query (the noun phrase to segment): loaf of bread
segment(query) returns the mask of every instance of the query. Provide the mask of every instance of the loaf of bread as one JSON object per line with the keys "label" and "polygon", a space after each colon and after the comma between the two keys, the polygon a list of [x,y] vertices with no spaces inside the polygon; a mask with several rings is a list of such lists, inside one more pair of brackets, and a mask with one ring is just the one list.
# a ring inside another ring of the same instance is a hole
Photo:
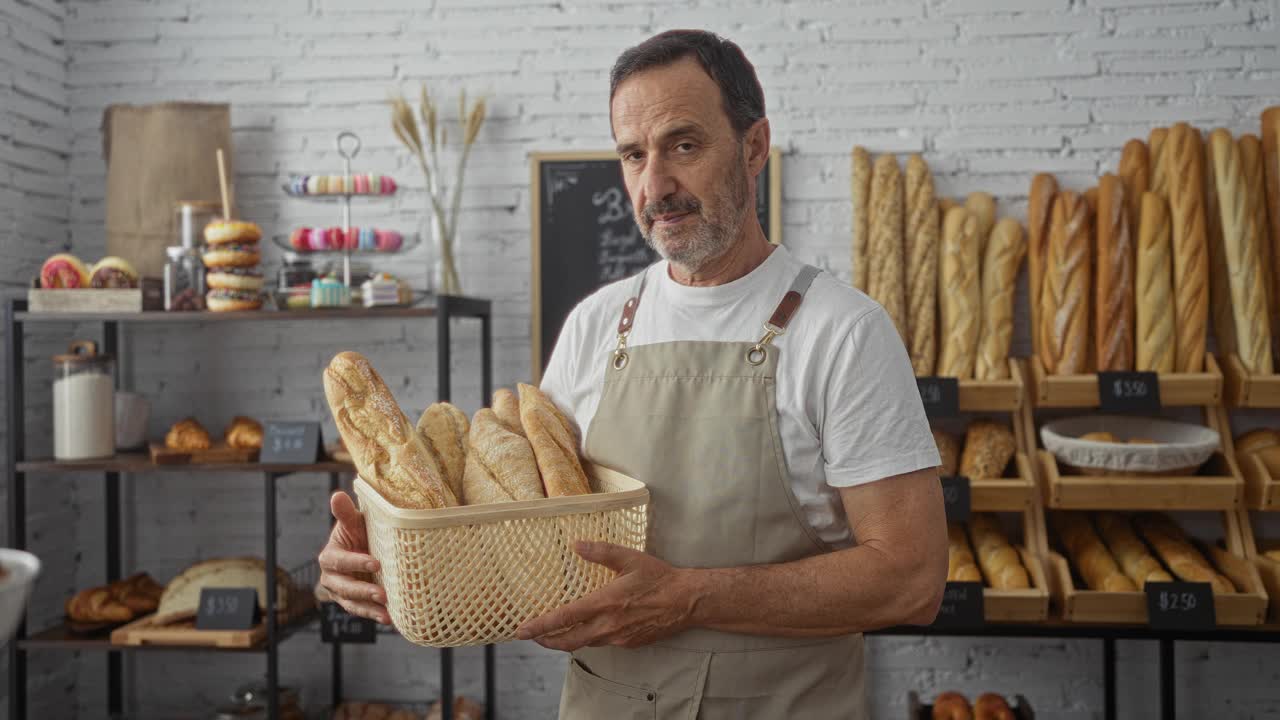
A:
{"label": "loaf of bread", "polygon": [[1075,192],[1065,191],[1058,194],[1051,213],[1049,248],[1041,294],[1040,357],[1048,374],[1078,374],[1088,372],[1089,321],[1091,290],[1091,244],[1090,217],[1086,203]]}
{"label": "loaf of bread", "polygon": [[1072,564],[1091,590],[1110,592],[1132,592],[1138,590],[1130,578],[1121,572],[1115,559],[1102,542],[1085,515],[1077,513],[1056,512],[1051,515],[1054,528]]}
{"label": "loaf of bread", "polygon": [[1237,144],[1228,130],[1219,128],[1210,133],[1210,153],[1219,206],[1221,230],[1229,285],[1231,316],[1234,320],[1235,346],[1243,365],[1253,374],[1271,374],[1273,370],[1271,347],[1270,317],[1263,278],[1264,272],[1260,248],[1264,241],[1253,208],[1249,206],[1243,166]]}
{"label": "loaf of bread", "polygon": [[1166,516],[1156,513],[1143,513],[1137,517],[1136,522],[1142,535],[1177,578],[1187,582],[1207,582],[1212,585],[1214,593],[1235,593],[1236,589],[1230,580],[1216,571],[1206,558],[1194,547],[1181,528]]}
{"label": "loaf of bread", "polygon": [[1148,139],[1149,156],[1151,165],[1151,175],[1150,190],[1166,202],[1169,202],[1169,182],[1167,157],[1165,153],[1165,145],[1169,135],[1169,128],[1155,128],[1150,133]]}
{"label": "loaf of bread", "polygon": [[982,192],[973,192],[966,197],[964,205],[970,212],[976,220],[978,224],[979,252],[981,256],[985,257],[985,249],[996,220],[997,207],[994,197],[988,193]]}
{"label": "loaf of bread", "polygon": [[852,152],[852,204],[853,222],[852,255],[853,286],[865,292],[869,290],[868,279],[870,262],[869,253],[869,238],[871,217],[870,206],[871,183],[873,173],[871,157],[865,147],[855,146]]}
{"label": "loaf of bread", "polygon": [[934,373],[937,354],[937,317],[938,259],[940,236],[939,216],[934,195],[934,183],[928,166],[920,155],[914,154],[908,158],[906,170],[906,297],[907,349],[916,376],[928,376]]}
{"label": "loaf of bread", "polygon": [[1206,234],[1203,183],[1204,176],[1201,139],[1198,131],[1185,123],[1178,123],[1171,131],[1165,147],[1168,165],[1174,275],[1175,331],[1176,335],[1175,360],[1176,371],[1182,373],[1197,373],[1203,371],[1209,308],[1209,254]]}
{"label": "loaf of bread", "polygon": [[[1269,220],[1273,265],[1272,272],[1280,285],[1280,105],[1266,108],[1261,115],[1260,137],[1263,149],[1263,162],[1265,182],[1265,203]],[[1276,292],[1280,296],[1280,286]],[[1276,302],[1280,305],[1280,297]]]}
{"label": "loaf of bread", "polygon": [[1086,189],[1081,195],[1088,207],[1091,214],[1095,216],[1097,215],[1098,203],[1098,187],[1095,185]]}
{"label": "loaf of bread", "polygon": [[1256,135],[1246,134],[1237,139],[1245,181],[1246,201],[1255,219],[1261,240],[1259,244],[1264,285],[1271,321],[1273,343],[1280,332],[1280,299],[1276,293],[1275,282],[1277,274],[1273,249],[1269,236],[1270,232],[1265,195],[1266,189],[1262,143]]}
{"label": "loaf of bread", "polygon": [[1131,371],[1134,366],[1135,309],[1135,251],[1130,232],[1123,182],[1118,176],[1108,173],[1099,180],[1096,244],[1095,299],[1095,369],[1099,371]]}
{"label": "loaf of bread", "polygon": [[84,589],[65,601],[64,608],[67,617],[74,622],[85,623],[121,623],[135,619],[136,613],[127,605],[116,598],[108,586],[102,586]]}
{"label": "loaf of bread", "polygon": [[579,438],[577,428],[541,390],[531,385],[520,383],[518,389],[522,424],[532,448],[547,496],[554,497],[587,494],[591,492],[590,485],[578,456]]}
{"label": "loaf of bread", "polygon": [[420,418],[416,426],[435,462],[440,469],[444,480],[456,498],[462,498],[462,480],[467,461],[467,440],[470,424],[464,412],[448,402],[438,402],[429,406]]}
{"label": "loaf of bread", "polygon": [[1158,560],[1148,552],[1146,545],[1140,540],[1130,524],[1128,518],[1118,513],[1108,511],[1099,513],[1095,516],[1096,524],[1107,546],[1124,572],[1138,588],[1142,588],[1146,582],[1167,582],[1172,580],[1171,576],[1165,571]]}
{"label": "loaf of bread", "polygon": [[1210,268],[1210,309],[1212,324],[1217,343],[1217,350],[1221,353],[1237,353],[1237,345],[1235,319],[1233,314],[1229,273],[1215,170],[1214,146],[1211,142],[1205,145],[1205,178],[1206,236],[1209,248]]}
{"label": "loaf of bread", "polygon": [[185,451],[208,450],[212,445],[210,434],[195,418],[187,417],[174,424],[167,433],[165,443],[169,449]]}
{"label": "loaf of bread", "polygon": [[1016,448],[1015,436],[1007,425],[989,420],[978,420],[971,423],[967,429],[960,467],[960,474],[971,479],[992,478],[1002,477],[1006,467],[1013,458]]}
{"label": "loaf of bread", "polygon": [[943,477],[957,475],[960,450],[959,442],[952,434],[933,428],[931,429],[941,460],[940,473]]}
{"label": "loaf of bread", "polygon": [[981,288],[977,222],[969,212],[960,206],[948,211],[943,229],[939,277],[939,328],[940,348],[937,370],[938,375],[965,379],[973,377],[981,323]]}
{"label": "loaf of bread", "polygon": [[982,380],[997,380],[1010,378],[1008,358],[1013,334],[1013,309],[1019,271],[1026,252],[1026,243],[1021,225],[1013,218],[1003,218],[995,226],[987,242],[981,270],[982,313],[979,347],[975,362],[975,378]]}
{"label": "loaf of bread", "polygon": [[526,438],[508,430],[492,409],[478,410],[470,424],[470,433],[467,438],[468,452],[465,459],[462,498],[466,505],[531,500],[546,497],[533,449]]}
{"label": "loaf of bread", "polygon": [[874,163],[871,190],[870,242],[869,295],[885,309],[903,341],[907,342],[906,325],[905,263],[904,256],[905,190],[903,177],[895,157],[889,153],[878,157]]}
{"label": "loaf of bread", "polygon": [[500,388],[492,395],[491,408],[506,429],[523,437],[526,435],[521,423],[518,397],[512,390],[505,388]]}
{"label": "loaf of bread", "polygon": [[444,471],[435,460],[422,437],[402,411],[385,383],[366,358],[358,353],[349,351],[336,354],[323,374],[323,384],[327,400],[339,432],[360,476],[394,506],[405,509],[424,509],[454,506],[458,504],[456,497],[445,480]]}
{"label": "loaf of bread", "polygon": [[[164,588],[154,620],[157,625],[161,625],[188,620],[196,616],[199,606],[201,589],[217,587],[251,587],[256,589],[259,607],[265,610],[266,597],[265,564],[262,559],[254,557],[235,557],[206,560],[191,566],[176,577]],[[276,590],[276,604],[279,614],[286,615],[300,609],[294,605],[300,603],[300,598],[296,598],[291,580],[284,570],[277,567],[275,572]]]}
{"label": "loaf of bread", "polygon": [[1139,224],[1141,213],[1141,197],[1150,188],[1150,159],[1146,145],[1141,139],[1131,139],[1124,146],[1119,164],[1118,173],[1123,182],[1129,229],[1131,237],[1136,237],[1139,231]]}
{"label": "loaf of bread", "polygon": [[970,548],[969,542],[963,527],[957,523],[948,523],[948,533],[949,541],[947,582],[982,582],[982,576]]}
{"label": "loaf of bread", "polygon": [[1259,451],[1267,447],[1280,446],[1280,431],[1268,428],[1260,428],[1243,433],[1235,438],[1235,450],[1238,456],[1245,456]]}
{"label": "loaf of bread", "polygon": [[1028,217],[1028,298],[1031,310],[1031,331],[1033,352],[1040,353],[1041,295],[1048,252],[1052,206],[1058,192],[1058,183],[1052,174],[1042,174],[1035,175],[1032,181],[1029,194]]}
{"label": "loaf of bread", "polygon": [[937,200],[940,213],[940,220],[944,220],[946,215],[952,208],[959,207],[963,207],[963,203],[954,198],[946,197],[938,197]]}
{"label": "loaf of bread", "polygon": [[989,513],[976,513],[971,515],[969,525],[970,537],[978,558],[979,565],[991,588],[998,590],[1026,589],[1030,587],[1028,573],[1022,563],[1017,551],[1009,542],[996,516]]}
{"label": "loaf of bread", "polygon": [[1174,315],[1172,301],[1172,264],[1171,229],[1166,202],[1154,193],[1148,192],[1143,195],[1137,255],[1137,286],[1136,309],[1137,327],[1136,350],[1136,370],[1171,374],[1175,368],[1174,346],[1175,342]]}

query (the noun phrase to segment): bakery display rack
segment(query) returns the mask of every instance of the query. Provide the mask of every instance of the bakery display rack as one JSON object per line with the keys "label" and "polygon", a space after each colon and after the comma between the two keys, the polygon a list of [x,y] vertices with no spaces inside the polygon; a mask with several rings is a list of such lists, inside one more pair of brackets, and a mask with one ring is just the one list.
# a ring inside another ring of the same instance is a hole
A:
{"label": "bakery display rack", "polygon": [[[352,473],[350,464],[328,461],[288,465],[238,461],[197,465],[154,465],[145,453],[120,454],[101,460],[67,462],[26,456],[26,429],[25,345],[27,326],[60,323],[100,323],[103,351],[121,360],[128,325],[162,323],[181,326],[184,331],[197,332],[202,323],[291,321],[310,322],[344,319],[434,319],[436,327],[437,397],[443,402],[451,399],[452,319],[479,320],[480,382],[483,403],[492,391],[492,316],[490,300],[457,296],[435,296],[431,307],[323,310],[300,313],[260,311],[237,313],[182,312],[42,313],[30,311],[25,297],[4,296],[4,382],[8,431],[5,474],[8,482],[8,548],[28,548],[26,488],[29,473],[98,473],[104,484],[104,580],[109,583],[123,577],[120,479],[130,473],[156,472],[165,477],[217,472],[257,474],[263,478],[264,526],[264,556],[267,575],[264,621],[260,640],[234,642],[234,647],[113,643],[109,636],[78,634],[64,623],[29,634],[24,617],[8,647],[8,718],[22,720],[28,716],[28,655],[33,652],[68,651],[99,651],[107,653],[107,717],[120,717],[125,711],[123,652],[200,652],[261,654],[265,655],[269,719],[279,718],[278,697],[280,644],[301,632],[318,632],[317,615],[313,610],[282,622],[277,617],[273,570],[277,565],[278,514],[276,505],[278,481],[297,474],[326,474],[328,494],[340,488],[342,476]],[[451,648],[440,652],[440,689],[444,720],[451,720],[454,699],[453,656]],[[492,644],[483,650],[486,720],[496,718],[495,657]],[[331,705],[337,706],[343,699],[343,645],[331,644]],[[299,572],[315,574],[305,566]]]}
{"label": "bakery display rack", "polygon": [[[1047,373],[1038,356],[1032,356],[1028,361],[1031,370],[1033,406],[1037,408],[1096,408],[1100,406],[1098,374],[1051,375]],[[1160,401],[1167,406],[1216,406],[1222,401],[1224,380],[1222,371],[1214,355],[1210,353],[1205,356],[1205,370],[1198,373],[1170,373],[1158,375]]]}
{"label": "bakery display rack", "polygon": [[1229,408],[1280,408],[1280,374],[1252,374],[1244,365],[1237,354],[1229,353],[1223,359],[1223,371],[1225,379],[1225,403]]}

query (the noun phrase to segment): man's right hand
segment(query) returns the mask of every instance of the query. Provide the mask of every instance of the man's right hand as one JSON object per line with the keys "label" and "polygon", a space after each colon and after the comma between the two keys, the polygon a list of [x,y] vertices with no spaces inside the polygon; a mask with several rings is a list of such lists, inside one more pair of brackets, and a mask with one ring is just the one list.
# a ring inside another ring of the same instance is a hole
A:
{"label": "man's right hand", "polygon": [[331,498],[331,510],[336,521],[327,544],[320,553],[318,560],[321,571],[320,584],[332,594],[337,602],[349,613],[389,625],[391,621],[386,605],[386,593],[379,585],[363,580],[379,568],[377,560],[368,554],[368,543],[364,519],[347,493],[338,490]]}

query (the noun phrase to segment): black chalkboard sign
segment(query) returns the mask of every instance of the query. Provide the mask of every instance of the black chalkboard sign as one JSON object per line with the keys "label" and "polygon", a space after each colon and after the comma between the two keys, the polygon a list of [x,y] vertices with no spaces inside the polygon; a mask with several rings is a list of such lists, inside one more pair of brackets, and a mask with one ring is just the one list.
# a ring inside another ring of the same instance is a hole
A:
{"label": "black chalkboard sign", "polygon": [[320,449],[320,427],[318,422],[310,421],[269,421],[264,424],[263,446],[260,455],[260,462],[279,464],[306,464],[318,462]]}
{"label": "black chalkboard sign", "polygon": [[1147,582],[1144,586],[1147,603],[1149,625],[1155,629],[1178,630],[1213,630],[1216,626],[1216,612],[1211,584],[1202,582]]}
{"label": "black chalkboard sign", "polygon": [[321,623],[321,638],[324,643],[366,644],[375,643],[377,638],[376,623],[366,618],[350,614],[336,603],[322,603],[323,613]]}
{"label": "black chalkboard sign", "polygon": [[985,623],[983,597],[983,585],[979,582],[946,582],[944,597],[933,625],[942,628],[969,629],[982,627]]}
{"label": "black chalkboard sign", "polygon": [[1104,371],[1098,373],[1099,405],[1103,412],[1121,413],[1128,412],[1151,413],[1161,411],[1160,387],[1157,372],[1122,372]]}
{"label": "black chalkboard sign", "polygon": [[942,476],[941,482],[945,509],[947,520],[951,522],[967,522],[971,512],[971,491],[969,478],[962,476]]}
{"label": "black chalkboard sign", "polygon": [[[620,162],[615,152],[534,153],[531,157],[532,252],[532,373],[535,383],[539,380],[564,323],[574,305],[606,284],[632,276],[657,260],[658,255],[647,244],[634,221],[633,210],[623,182]],[[757,215],[769,240],[777,244],[781,239],[781,157],[775,148],[757,179]]]}
{"label": "black chalkboard sign", "polygon": [[201,591],[195,626],[197,630],[248,630],[254,628],[260,620],[260,610],[258,606],[256,589],[252,587],[233,588],[213,587],[205,587]]}
{"label": "black chalkboard sign", "polygon": [[917,383],[923,405],[928,416],[932,418],[941,418],[954,417],[959,414],[959,388],[957,378],[951,377],[925,376],[917,376]]}

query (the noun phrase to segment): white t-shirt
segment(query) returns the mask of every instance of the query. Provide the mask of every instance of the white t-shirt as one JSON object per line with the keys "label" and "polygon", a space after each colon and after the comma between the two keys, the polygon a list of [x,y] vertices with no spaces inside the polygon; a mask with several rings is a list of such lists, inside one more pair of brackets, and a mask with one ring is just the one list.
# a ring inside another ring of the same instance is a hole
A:
{"label": "white t-shirt", "polygon": [[[827,543],[846,547],[852,539],[837,488],[853,486],[941,464],[903,342],[884,309],[863,293],[822,272],[815,279],[783,335],[772,340],[779,351],[776,383],[778,422],[785,462],[797,497],[812,527]],[[629,347],[672,341],[756,342],[768,320],[804,265],[780,246],[753,272],[727,284],[709,287],[689,287],[671,280],[666,260],[649,267],[643,295],[628,342]],[[623,305],[636,286],[635,277],[603,287],[576,306],[564,325],[541,382],[542,390],[573,415],[585,437],[601,397],[606,366],[616,345],[616,330]]]}

